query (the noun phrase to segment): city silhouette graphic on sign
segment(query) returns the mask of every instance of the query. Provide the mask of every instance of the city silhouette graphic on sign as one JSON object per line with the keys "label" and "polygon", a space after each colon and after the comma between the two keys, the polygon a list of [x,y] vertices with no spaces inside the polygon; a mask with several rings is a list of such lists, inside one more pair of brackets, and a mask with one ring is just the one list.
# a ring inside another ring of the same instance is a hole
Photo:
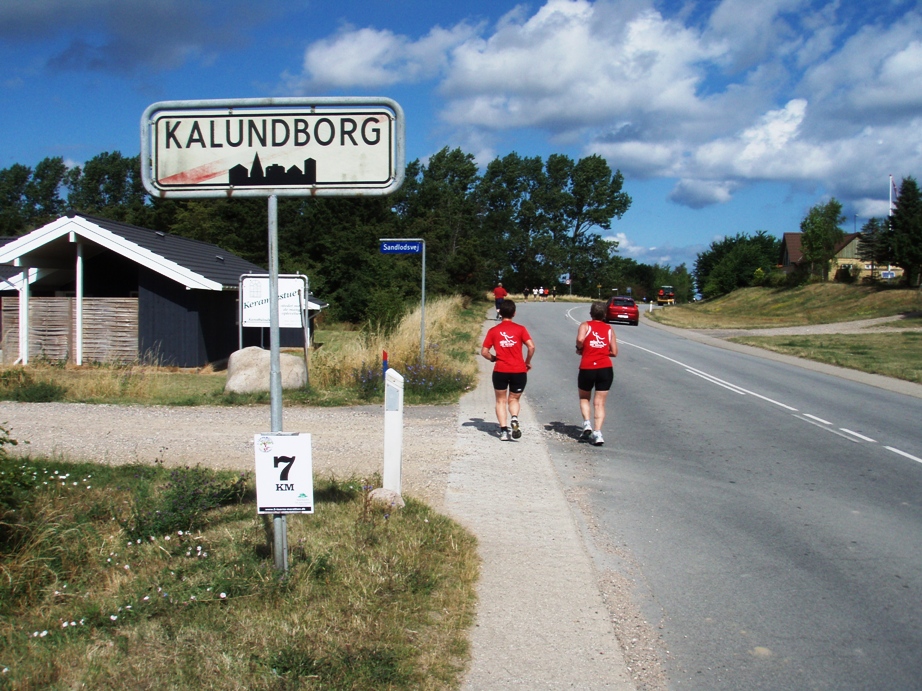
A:
{"label": "city silhouette graphic on sign", "polygon": [[312,158],[305,159],[303,172],[296,166],[292,166],[286,170],[283,165],[273,164],[267,167],[264,171],[258,155],[256,153],[252,167],[248,170],[244,165],[239,164],[228,170],[229,184],[233,186],[271,186],[316,184],[316,161]]}

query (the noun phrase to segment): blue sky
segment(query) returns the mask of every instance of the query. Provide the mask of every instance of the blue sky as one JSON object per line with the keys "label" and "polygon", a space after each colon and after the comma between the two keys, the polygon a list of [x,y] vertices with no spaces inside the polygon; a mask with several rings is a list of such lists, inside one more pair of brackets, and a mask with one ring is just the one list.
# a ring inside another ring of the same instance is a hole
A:
{"label": "blue sky", "polygon": [[621,253],[643,262],[693,266],[696,255],[720,236],[763,229],[774,235],[796,230],[809,208],[834,196],[843,203],[847,230],[888,210],[888,177],[922,176],[922,13],[917,0],[758,0],[689,1],[621,0],[469,1],[246,0],[4,0],[0,5],[0,169],[18,163],[33,166],[47,156],[61,156],[72,166],[107,150],[135,156],[140,150],[139,120],[145,108],[156,101],[294,96],[387,96],[401,104],[406,116],[408,160],[423,159],[447,145],[474,154],[481,165],[513,151],[528,156],[600,154],[623,173],[633,205],[604,235],[619,240]]}

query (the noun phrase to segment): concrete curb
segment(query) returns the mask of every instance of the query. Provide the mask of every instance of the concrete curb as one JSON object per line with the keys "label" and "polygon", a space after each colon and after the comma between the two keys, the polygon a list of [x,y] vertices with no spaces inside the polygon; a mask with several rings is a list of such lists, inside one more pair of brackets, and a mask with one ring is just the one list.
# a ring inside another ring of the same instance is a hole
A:
{"label": "concrete curb", "polygon": [[519,441],[499,442],[489,364],[480,358],[479,386],[460,400],[456,446],[444,502],[447,512],[477,536],[482,560],[476,623],[471,635],[472,661],[462,688],[468,691],[515,689],[558,689],[562,688],[634,690],[598,585],[598,578],[552,464],[525,391],[520,418],[524,435]]}

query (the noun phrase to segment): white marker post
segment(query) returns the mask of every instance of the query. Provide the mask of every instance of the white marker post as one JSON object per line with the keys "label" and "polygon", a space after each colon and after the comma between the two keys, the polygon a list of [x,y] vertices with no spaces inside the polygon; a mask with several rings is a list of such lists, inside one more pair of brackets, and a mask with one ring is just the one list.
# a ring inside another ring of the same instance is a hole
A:
{"label": "white marker post", "polygon": [[385,378],[385,390],[384,459],[383,488],[401,494],[401,489],[403,418],[404,378],[395,369],[388,369]]}

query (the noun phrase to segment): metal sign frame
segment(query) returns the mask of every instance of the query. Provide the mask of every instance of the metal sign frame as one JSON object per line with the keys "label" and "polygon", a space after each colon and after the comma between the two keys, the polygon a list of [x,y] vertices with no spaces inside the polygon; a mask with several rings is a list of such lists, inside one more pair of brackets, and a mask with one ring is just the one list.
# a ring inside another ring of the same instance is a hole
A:
{"label": "metal sign frame", "polygon": [[[179,199],[229,197],[312,196],[374,196],[391,194],[402,185],[405,168],[405,122],[402,108],[392,99],[380,97],[292,98],[168,101],[151,104],[141,116],[141,170],[143,187],[154,197]],[[160,176],[160,167],[170,147],[176,152],[214,150],[226,155],[215,154],[192,170]],[[376,160],[375,174],[364,179],[349,179],[342,166],[331,174],[323,174],[326,159],[345,160],[365,171]],[[387,126],[373,136],[386,138],[380,157],[387,156],[386,164],[368,154],[372,140],[364,119],[387,119]],[[216,170],[227,171],[227,181],[214,182]],[[325,152],[319,163],[310,152]],[[186,119],[195,124],[180,130]],[[321,169],[308,170],[311,164]],[[265,159],[257,159],[261,151]]]}

